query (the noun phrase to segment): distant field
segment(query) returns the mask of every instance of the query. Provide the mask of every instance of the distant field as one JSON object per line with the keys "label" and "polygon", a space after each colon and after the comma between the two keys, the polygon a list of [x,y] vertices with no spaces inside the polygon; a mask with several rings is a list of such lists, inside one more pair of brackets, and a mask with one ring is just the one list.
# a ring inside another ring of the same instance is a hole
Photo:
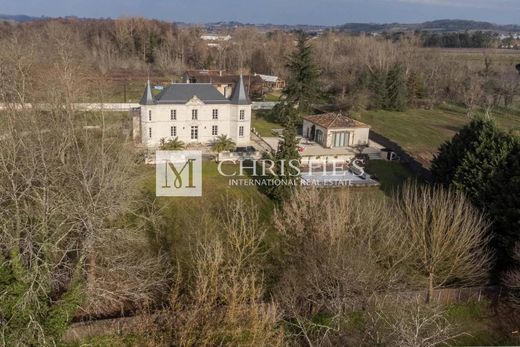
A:
{"label": "distant field", "polygon": [[449,57],[453,57],[467,61],[479,62],[483,60],[485,56],[489,56],[493,63],[515,65],[520,63],[520,50],[498,49],[461,48],[422,48],[423,52],[439,52],[444,55]]}
{"label": "distant field", "polygon": [[[463,108],[451,105],[446,105],[433,110],[411,109],[404,112],[393,112],[380,110],[363,112],[358,118],[362,121],[370,125],[373,130],[397,143],[414,156],[426,162],[430,161],[442,143],[452,138],[455,133],[463,126],[471,120],[466,116]],[[494,117],[500,127],[505,130],[520,129],[520,111],[517,109],[513,110],[498,110],[494,112]]]}

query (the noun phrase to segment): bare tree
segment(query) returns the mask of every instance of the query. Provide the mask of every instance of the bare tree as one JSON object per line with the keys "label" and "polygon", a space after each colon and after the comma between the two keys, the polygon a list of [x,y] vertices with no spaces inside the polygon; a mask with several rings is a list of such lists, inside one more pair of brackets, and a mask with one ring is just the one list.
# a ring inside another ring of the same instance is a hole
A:
{"label": "bare tree", "polygon": [[480,283],[486,280],[491,262],[491,256],[487,246],[488,240],[487,233],[489,224],[482,215],[465,197],[462,193],[444,189],[440,187],[422,186],[412,182],[404,187],[396,203],[396,215],[401,223],[408,246],[413,253],[413,265],[419,273],[427,277],[428,289],[428,299],[432,296],[434,288],[457,283],[458,285]]}
{"label": "bare tree", "polygon": [[396,300],[385,304],[377,303],[373,311],[367,313],[368,318],[364,330],[364,340],[367,345],[402,346],[417,347],[415,346],[428,347],[432,347],[450,343],[454,339],[462,335],[457,327],[446,318],[447,314],[443,308],[433,305],[425,305],[418,300],[413,300],[406,302],[400,300]]}

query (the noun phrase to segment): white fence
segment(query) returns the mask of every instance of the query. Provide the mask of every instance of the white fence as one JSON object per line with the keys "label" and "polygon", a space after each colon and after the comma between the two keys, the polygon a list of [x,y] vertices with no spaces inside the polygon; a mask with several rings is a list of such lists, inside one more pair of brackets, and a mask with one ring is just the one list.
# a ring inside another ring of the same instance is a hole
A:
{"label": "white fence", "polygon": [[[125,112],[141,106],[137,103],[76,103],[72,105],[76,110],[85,111],[112,111]],[[6,109],[10,107],[17,109],[27,108],[31,108],[34,106],[28,102],[27,104],[17,104],[8,106],[4,104],[0,104],[0,110]],[[48,104],[39,104],[38,106],[45,109]]]}
{"label": "white fence", "polygon": [[[137,103],[76,103],[72,105],[75,109],[83,111],[119,111],[121,112],[128,111],[141,106]],[[252,102],[252,110],[269,110],[273,108],[278,102]],[[14,107],[21,109],[22,107],[31,108],[32,106],[31,104],[27,104],[23,105],[21,104]],[[0,110],[8,108],[4,104],[0,104]]]}

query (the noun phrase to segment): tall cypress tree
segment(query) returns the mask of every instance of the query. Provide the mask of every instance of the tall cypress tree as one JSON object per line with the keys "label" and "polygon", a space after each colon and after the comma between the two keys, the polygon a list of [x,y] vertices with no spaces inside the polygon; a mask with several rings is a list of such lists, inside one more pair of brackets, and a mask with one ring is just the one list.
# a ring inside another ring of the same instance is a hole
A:
{"label": "tall cypress tree", "polygon": [[405,73],[403,68],[400,63],[396,63],[389,71],[386,79],[386,96],[385,109],[396,111],[401,111],[405,110],[407,103],[408,99],[407,92],[407,83]]}
{"label": "tall cypress tree", "polygon": [[302,31],[298,35],[296,51],[288,58],[287,68],[289,72],[289,76],[286,87],[283,92],[286,103],[285,107],[296,107],[300,115],[310,111],[312,104],[319,93],[319,87],[318,83],[319,71],[313,59],[313,53],[307,37]]}
{"label": "tall cypress tree", "polygon": [[[282,134],[282,140],[279,145],[278,151],[273,158],[275,164],[274,168],[275,176],[265,177],[271,180],[278,179],[287,183],[295,183],[293,184],[283,184],[269,187],[264,191],[270,198],[277,202],[282,202],[288,200],[292,195],[294,189],[300,182],[299,171],[291,166],[299,167],[301,158],[298,149],[298,143],[295,123],[290,119]],[[293,165],[289,165],[292,161]]]}

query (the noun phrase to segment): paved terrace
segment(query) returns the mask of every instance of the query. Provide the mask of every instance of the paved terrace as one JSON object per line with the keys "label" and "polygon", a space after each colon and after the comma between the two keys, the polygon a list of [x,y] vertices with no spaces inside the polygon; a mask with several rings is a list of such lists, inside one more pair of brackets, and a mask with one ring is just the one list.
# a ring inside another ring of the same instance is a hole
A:
{"label": "paved terrace", "polygon": [[[301,137],[298,137],[299,141],[299,146],[303,148],[303,150],[299,155],[306,156],[325,156],[348,155],[354,155],[358,153],[350,148],[325,148],[319,144]],[[371,141],[369,147],[363,149],[363,154],[379,154],[382,147],[378,144]],[[273,150],[277,150],[279,142],[282,140],[278,137],[263,137],[263,139]]]}

